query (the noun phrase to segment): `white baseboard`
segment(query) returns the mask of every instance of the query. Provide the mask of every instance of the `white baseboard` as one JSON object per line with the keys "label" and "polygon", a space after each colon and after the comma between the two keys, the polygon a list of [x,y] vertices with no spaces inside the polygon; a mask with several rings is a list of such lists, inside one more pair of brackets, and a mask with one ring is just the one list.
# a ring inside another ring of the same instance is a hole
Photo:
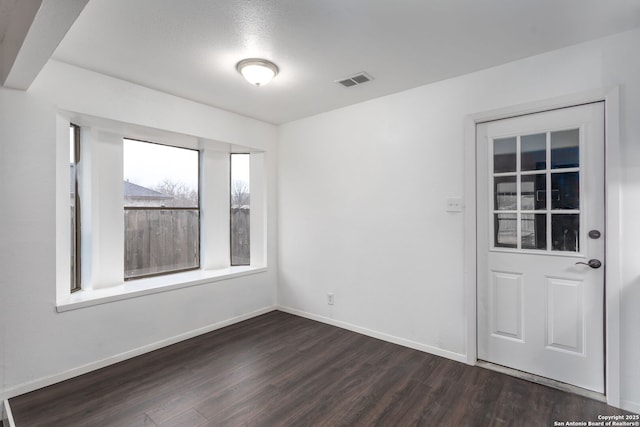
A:
{"label": "white baseboard", "polygon": [[1,399],[7,399],[64,381],[98,369],[153,351],[221,328],[276,310],[277,306],[270,306],[252,312],[228,319],[172,337],[97,361],[57,374],[25,383],[6,389],[2,394]]}
{"label": "white baseboard", "polygon": [[[268,307],[222,321],[135,349],[54,375],[19,385],[5,390],[0,397],[3,403],[0,409],[0,422],[4,420],[8,421],[10,427],[15,427],[8,399],[26,393],[126,360],[203,334],[277,310],[351,331],[399,345],[439,356],[466,364],[467,360],[466,354],[461,354],[372,330],[345,322],[287,307],[278,305]],[[640,414],[640,403],[622,400],[620,404],[621,409]]]}
{"label": "white baseboard", "polygon": [[640,414],[640,403],[630,401],[622,400],[621,399],[620,406],[621,409],[636,413],[636,414]]}
{"label": "white baseboard", "polygon": [[295,309],[283,306],[277,306],[276,309],[280,311],[317,321],[348,330],[378,339],[410,348],[442,357],[467,364],[467,358],[465,354],[456,353],[436,347],[401,338],[348,323]]}
{"label": "white baseboard", "polygon": [[15,421],[14,423],[12,412],[8,400],[4,400],[2,406],[0,413],[0,423],[4,422],[9,423],[5,426],[7,427],[15,427]]}

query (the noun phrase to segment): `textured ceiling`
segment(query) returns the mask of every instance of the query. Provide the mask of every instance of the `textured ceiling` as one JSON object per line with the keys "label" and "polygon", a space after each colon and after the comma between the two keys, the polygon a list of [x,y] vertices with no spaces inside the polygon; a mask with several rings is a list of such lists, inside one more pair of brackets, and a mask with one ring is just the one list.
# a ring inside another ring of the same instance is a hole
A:
{"label": "textured ceiling", "polygon": [[[210,105],[277,124],[444,79],[633,28],[640,24],[640,0],[354,0],[135,0],[90,0],[54,54],[55,59]],[[268,86],[256,88],[245,82],[235,70],[235,63],[246,57],[263,57],[275,62],[282,71]],[[337,85],[334,81],[365,70],[375,78],[372,82],[348,88]]]}

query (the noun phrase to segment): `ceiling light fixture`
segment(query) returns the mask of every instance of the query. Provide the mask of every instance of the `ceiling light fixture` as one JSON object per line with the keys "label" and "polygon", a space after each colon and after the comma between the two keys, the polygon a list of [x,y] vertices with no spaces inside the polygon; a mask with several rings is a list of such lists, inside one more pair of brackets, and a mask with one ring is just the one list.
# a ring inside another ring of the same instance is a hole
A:
{"label": "ceiling light fixture", "polygon": [[241,75],[250,83],[256,86],[262,86],[267,84],[278,74],[279,70],[275,64],[268,60],[255,58],[248,58],[250,59],[245,59],[237,63],[236,68]]}

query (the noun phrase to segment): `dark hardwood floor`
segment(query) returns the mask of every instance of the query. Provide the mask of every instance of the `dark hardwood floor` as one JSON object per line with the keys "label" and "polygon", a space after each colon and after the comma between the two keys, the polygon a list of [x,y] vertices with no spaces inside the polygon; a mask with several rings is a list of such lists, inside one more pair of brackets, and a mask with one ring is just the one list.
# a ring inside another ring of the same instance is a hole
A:
{"label": "dark hardwood floor", "polygon": [[56,426],[306,426],[553,426],[555,421],[598,421],[598,415],[627,414],[623,411],[593,400],[371,338],[338,328],[280,312],[271,313],[206,334],[10,400],[17,427]]}

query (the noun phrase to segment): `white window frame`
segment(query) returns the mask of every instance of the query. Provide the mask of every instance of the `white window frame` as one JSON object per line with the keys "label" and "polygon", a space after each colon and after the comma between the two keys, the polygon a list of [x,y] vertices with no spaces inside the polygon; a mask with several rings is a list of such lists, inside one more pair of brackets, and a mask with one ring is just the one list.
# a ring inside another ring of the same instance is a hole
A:
{"label": "white window frame", "polygon": [[[265,153],[251,148],[130,124],[73,113],[60,112],[57,117],[56,150],[56,310],[60,312],[191,286],[201,285],[266,271],[266,183]],[[124,281],[123,165],[122,158],[124,138],[147,140],[178,147],[196,149],[201,152],[200,176],[201,188],[200,268],[196,270]],[[251,239],[251,264],[247,266],[230,266],[230,154],[235,152],[250,153],[252,212],[250,219]],[[81,160],[79,170],[79,192],[82,202],[81,247],[82,289],[71,294],[69,255],[70,251],[69,190],[69,126],[71,122],[81,127]]]}

